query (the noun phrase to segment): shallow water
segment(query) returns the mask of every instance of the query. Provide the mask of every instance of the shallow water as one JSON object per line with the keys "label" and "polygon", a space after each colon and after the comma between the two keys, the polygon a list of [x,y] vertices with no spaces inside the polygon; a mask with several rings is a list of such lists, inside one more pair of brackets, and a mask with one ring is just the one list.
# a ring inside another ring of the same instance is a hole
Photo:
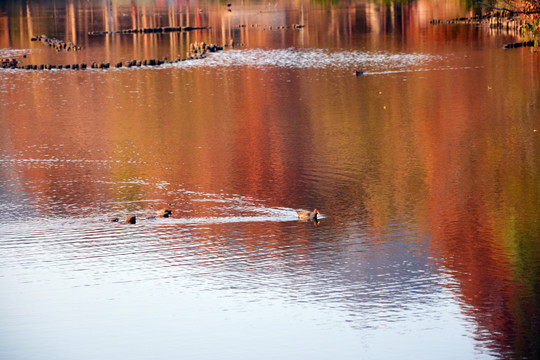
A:
{"label": "shallow water", "polygon": [[[0,70],[0,359],[79,359],[260,358],[264,359],[535,358],[539,353],[540,190],[539,185],[539,55],[527,49],[500,50],[503,44],[518,39],[513,35],[475,26],[429,25],[431,18],[452,18],[470,14],[460,3],[381,4],[358,2],[330,4],[300,3],[232,3],[230,13],[226,4],[159,2],[30,2],[27,7],[14,2],[0,3],[0,57],[16,57],[25,63],[67,64],[183,56],[194,40],[227,45],[232,38],[238,45],[200,60],[138,68],[28,71]],[[87,32],[168,25],[213,27],[184,33],[92,36]],[[29,38],[42,34],[85,46],[83,51],[59,53]],[[321,209],[319,221],[297,221],[296,210]],[[170,218],[145,219],[163,207],[173,210]],[[122,222],[126,215],[138,216],[134,226]],[[301,29],[275,27],[304,23]]]}

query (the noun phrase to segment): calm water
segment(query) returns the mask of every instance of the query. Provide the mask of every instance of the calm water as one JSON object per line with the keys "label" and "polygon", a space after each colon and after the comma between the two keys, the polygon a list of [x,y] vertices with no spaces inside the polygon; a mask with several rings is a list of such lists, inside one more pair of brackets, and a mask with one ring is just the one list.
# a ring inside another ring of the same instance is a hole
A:
{"label": "calm water", "polygon": [[[0,70],[0,359],[46,359],[459,359],[538,358],[540,354],[540,57],[528,49],[500,50],[503,44],[520,39],[513,35],[475,26],[429,25],[429,21],[473,14],[460,3],[418,1],[398,4],[348,1],[329,4],[301,1],[209,3],[177,1],[13,1],[0,3],[0,57],[16,57],[25,64],[68,64],[184,56],[193,41],[242,44],[201,60],[132,69],[23,71]],[[204,30],[166,34],[92,35],[88,32],[160,26],[211,26]],[[43,35],[84,46],[83,51],[59,53],[29,38]],[[296,209],[321,209],[320,223],[297,221]],[[173,210],[171,218],[144,219],[162,207]],[[109,217],[138,216],[137,224],[110,223]],[[367,73],[359,78],[352,74],[356,69]],[[277,27],[304,24],[302,29]]]}

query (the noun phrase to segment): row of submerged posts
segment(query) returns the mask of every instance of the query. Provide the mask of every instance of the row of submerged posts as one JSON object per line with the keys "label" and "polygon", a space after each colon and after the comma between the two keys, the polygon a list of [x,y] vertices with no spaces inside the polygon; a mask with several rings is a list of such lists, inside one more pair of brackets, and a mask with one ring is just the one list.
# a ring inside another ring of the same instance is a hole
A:
{"label": "row of submerged posts", "polygon": [[[300,29],[304,28],[304,25],[300,24],[286,25],[273,26],[260,24],[256,23],[258,24],[251,24],[251,28],[263,28],[263,30],[270,29],[268,30],[273,30],[294,29]],[[240,24],[235,26],[237,27],[235,28],[245,28],[249,27],[245,24]]]}
{"label": "row of submerged posts", "polygon": [[[224,47],[213,44],[208,44],[204,42],[197,42],[190,44],[189,50],[186,55],[187,55],[187,59],[201,59],[206,57],[208,53],[213,52],[222,51]],[[231,41],[229,45],[234,47],[234,42]]]}
{"label": "row of submerged posts", "polygon": [[[525,19],[518,16],[514,16],[514,13],[506,10],[501,10],[475,16],[457,18],[446,20],[434,19],[429,22],[433,25],[458,24],[470,24],[489,27],[491,29],[506,31],[512,33],[519,33],[527,23]],[[507,49],[532,46],[536,46],[536,42],[533,40],[527,41],[505,44],[502,49]]]}
{"label": "row of submerged posts", "polygon": [[75,44],[71,42],[64,42],[64,41],[52,38],[48,38],[46,35],[44,35],[31,37],[31,41],[35,42],[39,41],[45,45],[54,48],[57,52],[64,51],[78,51],[82,50],[82,47]]}
{"label": "row of submerged posts", "polygon": [[97,35],[127,34],[146,34],[161,33],[182,32],[197,30],[203,30],[210,29],[210,27],[193,27],[188,26],[184,27],[165,27],[143,28],[139,28],[127,29],[112,31],[98,31],[88,32],[88,35],[96,36]]}
{"label": "row of submerged posts", "polygon": [[[127,67],[154,66],[158,66],[187,60],[202,59],[206,58],[209,53],[221,51],[227,46],[234,47],[242,44],[235,44],[232,39],[228,44],[221,46],[214,44],[208,44],[204,42],[195,42],[190,45],[186,58],[179,56],[175,60],[170,60],[166,58],[160,59],[131,60],[123,62],[110,63],[108,62],[101,62],[81,63],[57,65],[58,64],[25,64],[21,61],[14,58],[0,58],[0,68],[9,69],[42,70],[64,69],[77,70],[83,70],[88,68],[95,69],[102,69]],[[188,27],[166,27],[125,29],[117,31],[103,31],[89,32],[88,35],[93,35],[155,33],[165,33],[209,29],[212,27]],[[58,52],[65,51],[79,51],[84,50],[84,48],[71,42],[67,42],[49,37],[45,35],[31,37],[30,41],[40,42],[54,49]],[[305,25],[297,24],[290,26],[279,26],[278,29],[301,29]],[[267,27],[266,25],[252,24],[251,27]],[[248,27],[245,25],[238,25],[238,27]],[[272,29],[272,25],[268,28]]]}
{"label": "row of submerged posts", "polygon": [[65,69],[82,70],[87,69],[87,64],[83,63],[77,64],[57,65],[47,64],[27,64],[25,65],[21,62],[16,59],[12,58],[2,58],[0,61],[0,68],[9,69],[39,70]]}
{"label": "row of submerged posts", "polygon": [[500,11],[502,12],[490,12],[486,14],[469,17],[463,17],[446,20],[434,19],[429,22],[433,25],[446,24],[467,24],[484,25],[494,29],[498,29],[512,31],[518,31],[525,24],[525,20],[511,16],[512,14],[508,12]]}
{"label": "row of submerged posts", "polygon": [[[117,62],[112,64],[108,62],[93,62],[89,64],[85,63],[80,63],[63,65],[47,64],[25,64],[15,58],[0,58],[0,68],[9,69],[40,70],[67,69],[72,70],[99,69],[120,68],[125,67],[158,66],[165,64],[171,64],[188,60],[203,59],[207,57],[208,53],[222,51],[225,47],[214,44],[208,44],[204,42],[195,42],[190,45],[186,59],[179,56],[172,61],[167,58],[157,59],[131,60],[123,62]],[[234,46],[233,41],[225,46]]]}

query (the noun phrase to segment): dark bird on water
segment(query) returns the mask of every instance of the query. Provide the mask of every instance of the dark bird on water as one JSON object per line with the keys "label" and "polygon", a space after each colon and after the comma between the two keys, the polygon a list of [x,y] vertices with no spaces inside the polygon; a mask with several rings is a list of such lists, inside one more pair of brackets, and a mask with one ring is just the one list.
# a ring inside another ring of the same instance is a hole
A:
{"label": "dark bird on water", "polygon": [[172,214],[172,211],[168,209],[162,209],[158,211],[157,210],[156,214],[158,217],[162,217],[167,218]]}
{"label": "dark bird on water", "polygon": [[128,224],[136,224],[136,216],[126,216],[125,218],[125,222]]}

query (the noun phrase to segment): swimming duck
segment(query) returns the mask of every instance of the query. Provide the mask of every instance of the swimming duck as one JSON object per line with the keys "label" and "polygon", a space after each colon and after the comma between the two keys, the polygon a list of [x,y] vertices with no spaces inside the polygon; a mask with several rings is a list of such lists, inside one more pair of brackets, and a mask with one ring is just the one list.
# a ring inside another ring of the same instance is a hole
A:
{"label": "swimming duck", "polygon": [[298,211],[297,210],[297,215],[299,219],[317,219],[317,215],[320,213],[318,209],[316,207],[312,212]]}
{"label": "swimming duck", "polygon": [[168,209],[162,209],[156,212],[156,216],[161,217],[168,218],[172,213],[172,211]]}
{"label": "swimming duck", "polygon": [[136,224],[136,216],[129,216],[129,215],[125,217],[125,222],[128,224]]}

